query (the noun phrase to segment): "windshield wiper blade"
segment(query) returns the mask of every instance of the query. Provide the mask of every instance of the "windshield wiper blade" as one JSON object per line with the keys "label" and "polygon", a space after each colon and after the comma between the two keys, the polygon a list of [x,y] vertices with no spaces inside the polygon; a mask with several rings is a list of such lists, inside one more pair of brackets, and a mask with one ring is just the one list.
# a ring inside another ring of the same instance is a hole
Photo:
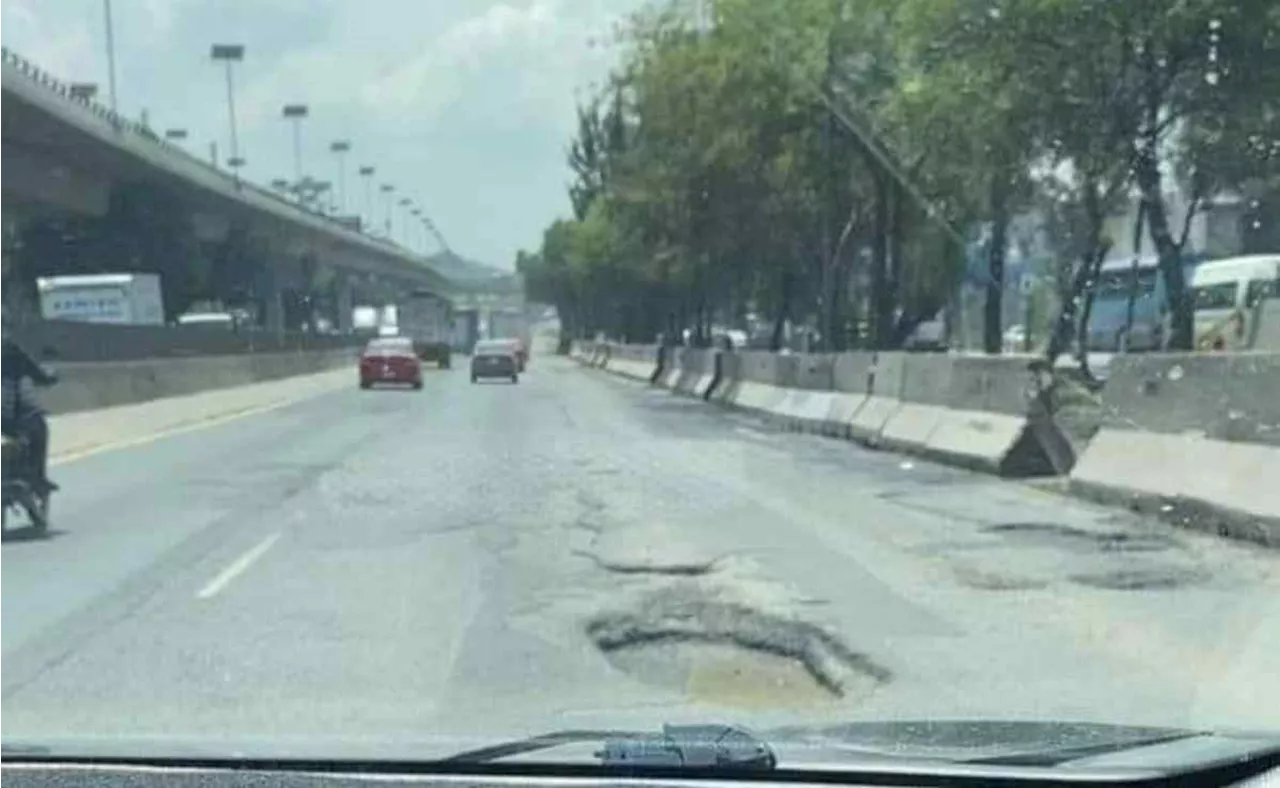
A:
{"label": "windshield wiper blade", "polygon": [[594,754],[605,768],[645,768],[773,770],[777,765],[776,755],[766,743],[744,729],[733,726],[712,724],[708,725],[665,725],[661,733],[597,730],[571,730],[555,732],[462,752],[449,757],[444,762],[489,762],[574,743],[602,741],[604,746]]}
{"label": "windshield wiper blade", "polygon": [[442,763],[459,762],[477,763],[493,761],[541,750],[549,749],[572,743],[597,741],[636,735],[623,731],[595,730],[563,730],[464,751],[442,759]]}
{"label": "windshield wiper blade", "polygon": [[1116,741],[1085,744],[1043,750],[967,759],[963,762],[972,764],[1021,766],[1052,766],[1083,758],[1114,753],[1132,749],[1168,743],[1193,738],[1209,736],[1213,734],[1197,731],[1171,731],[1166,733],[1142,737],[1122,739]]}

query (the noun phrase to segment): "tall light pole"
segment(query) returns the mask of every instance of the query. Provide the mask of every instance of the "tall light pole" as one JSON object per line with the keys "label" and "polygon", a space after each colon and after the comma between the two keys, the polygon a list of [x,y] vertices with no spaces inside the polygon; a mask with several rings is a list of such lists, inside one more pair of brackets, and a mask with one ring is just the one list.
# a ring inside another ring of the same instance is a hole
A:
{"label": "tall light pole", "polygon": [[307,105],[303,104],[285,104],[282,110],[282,116],[292,122],[294,156],[295,184],[301,185],[302,180],[301,141],[301,121],[308,116],[309,112]]}
{"label": "tall light pole", "polygon": [[380,189],[384,196],[385,218],[385,228],[387,240],[390,240],[392,231],[392,195],[395,190],[394,184],[384,183]]}
{"label": "tall light pole", "polygon": [[117,90],[115,56],[114,36],[113,31],[113,18],[111,0],[104,0],[105,31],[108,66],[108,79],[110,98],[110,107],[114,115],[117,111]]}
{"label": "tall light pole", "polygon": [[399,201],[399,205],[402,209],[401,213],[401,217],[404,229],[403,233],[405,240],[405,245],[408,246],[409,224],[407,215],[408,209],[412,202],[411,198],[403,197]]}
{"label": "tall light pole", "polygon": [[[419,229],[421,229],[421,223],[420,219],[422,212],[420,208],[415,206],[411,209],[410,214],[418,221],[411,224],[411,226],[415,226]],[[416,239],[411,239],[410,245],[412,249],[413,240]]]}
{"label": "tall light pole", "polygon": [[225,68],[230,134],[230,157],[227,164],[236,172],[245,162],[240,155],[238,144],[238,135],[234,97],[233,63],[242,61],[244,56],[244,45],[232,44],[214,44],[211,48],[211,58],[216,61],[223,61]]}
{"label": "tall light pole", "polygon": [[328,210],[331,206],[331,202],[325,199],[326,195],[332,200],[332,183],[329,181],[320,181],[315,183],[316,209],[321,213],[331,213],[332,211]]}
{"label": "tall light pole", "polygon": [[373,208],[372,183],[373,177],[376,171],[375,167],[368,165],[364,165],[359,168],[359,174],[365,182],[365,214],[372,226]]}
{"label": "tall light pole", "polygon": [[345,213],[346,209],[345,199],[346,195],[345,186],[345,154],[349,152],[351,148],[350,140],[336,140],[330,144],[330,149],[338,159],[337,198],[338,213]]}

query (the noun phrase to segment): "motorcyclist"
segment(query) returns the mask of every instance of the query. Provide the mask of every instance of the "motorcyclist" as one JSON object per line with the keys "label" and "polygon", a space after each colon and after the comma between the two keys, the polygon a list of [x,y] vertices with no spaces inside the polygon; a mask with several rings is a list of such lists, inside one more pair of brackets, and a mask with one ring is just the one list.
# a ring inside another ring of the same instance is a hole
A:
{"label": "motorcyclist", "polygon": [[42,408],[23,394],[23,381],[28,378],[37,385],[50,385],[56,381],[56,376],[45,369],[11,338],[8,330],[2,341],[3,353],[0,363],[3,391],[3,413],[2,426],[4,435],[26,441],[32,482],[43,495],[53,491],[58,487],[47,477],[48,427]]}

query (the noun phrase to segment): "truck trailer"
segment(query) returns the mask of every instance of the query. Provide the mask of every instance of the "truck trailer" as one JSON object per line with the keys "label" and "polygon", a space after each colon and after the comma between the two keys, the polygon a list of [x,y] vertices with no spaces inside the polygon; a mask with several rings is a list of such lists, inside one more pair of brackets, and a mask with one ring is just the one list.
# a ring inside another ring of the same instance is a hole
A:
{"label": "truck trailer", "polygon": [[452,305],[448,299],[430,291],[420,289],[412,291],[407,299],[397,305],[397,326],[399,335],[412,338],[416,354],[425,362],[434,362],[442,369],[451,367],[451,345]]}
{"label": "truck trailer", "polygon": [[97,323],[136,325],[164,325],[165,319],[159,274],[150,273],[109,273],[104,274],[52,276],[37,278],[42,315],[45,319]]}

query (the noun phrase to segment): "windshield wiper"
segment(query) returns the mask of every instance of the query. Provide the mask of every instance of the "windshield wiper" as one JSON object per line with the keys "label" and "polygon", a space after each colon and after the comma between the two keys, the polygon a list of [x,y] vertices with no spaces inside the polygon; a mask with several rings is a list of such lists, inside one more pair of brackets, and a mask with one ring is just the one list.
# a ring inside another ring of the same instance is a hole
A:
{"label": "windshield wiper", "polygon": [[1171,731],[1166,733],[1134,738],[1123,738],[1117,741],[1085,744],[970,759],[965,759],[966,763],[974,764],[1020,766],[1053,766],[1075,760],[1188,739],[1213,735],[1209,733],[1194,731]]}
{"label": "windshield wiper", "polygon": [[603,747],[594,754],[606,768],[695,768],[734,769],[758,771],[776,769],[777,757],[767,744],[742,728],[725,725],[665,725],[661,732],[652,734],[621,731],[579,730],[560,731],[459,753],[449,757],[444,762],[488,762],[574,743],[603,741]]}

